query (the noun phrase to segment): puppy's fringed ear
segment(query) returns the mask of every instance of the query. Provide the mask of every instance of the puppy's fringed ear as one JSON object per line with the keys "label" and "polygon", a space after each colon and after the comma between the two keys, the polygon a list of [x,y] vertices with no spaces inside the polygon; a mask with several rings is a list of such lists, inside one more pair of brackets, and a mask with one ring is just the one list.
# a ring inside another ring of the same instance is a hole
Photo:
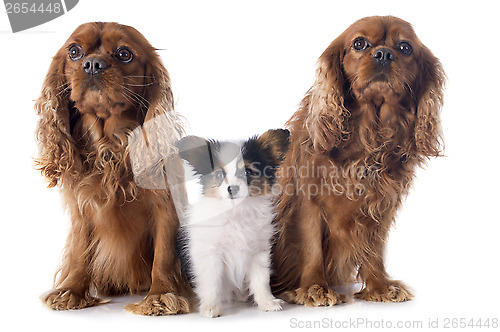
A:
{"label": "puppy's fringed ear", "polygon": [[290,131],[286,129],[274,129],[272,130],[268,130],[257,139],[260,144],[272,154],[277,163],[281,163],[283,160],[285,155],[288,150],[290,142]]}
{"label": "puppy's fringed ear", "polygon": [[349,115],[348,111],[344,105],[345,96],[344,91],[344,85],[345,79],[342,67],[343,56],[344,56],[343,36],[342,35],[335,39],[319,58],[315,81],[302,103],[302,107],[306,108],[307,113],[305,125],[310,135],[313,144],[313,148],[321,152],[328,151],[332,148],[338,146],[346,137],[348,133],[345,122]]}
{"label": "puppy's fringed ear", "polygon": [[212,151],[211,142],[203,138],[196,136],[187,136],[178,141],[176,145],[178,149],[180,158],[184,159],[191,165],[192,165],[196,173],[203,175],[211,173],[213,171],[214,167],[212,155]]}
{"label": "puppy's fringed ear", "polygon": [[69,100],[70,88],[69,83],[65,79],[64,66],[65,57],[67,53],[66,48],[63,47],[54,57],[44,81],[40,97],[36,100],[35,107],[36,111],[40,118],[37,125],[36,135],[39,145],[39,156],[35,160],[36,167],[48,182],[48,187],[53,187],[57,185],[60,178],[65,174],[69,172],[77,173],[81,165],[80,159],[72,137],[70,131],[70,109]]}
{"label": "puppy's fringed ear", "polygon": [[439,60],[434,56],[430,50],[423,46],[424,49],[421,58],[419,83],[417,103],[417,121],[415,129],[415,140],[418,153],[424,157],[441,156],[444,147],[443,144],[440,120],[439,115],[443,102],[443,92],[446,81],[446,76]]}

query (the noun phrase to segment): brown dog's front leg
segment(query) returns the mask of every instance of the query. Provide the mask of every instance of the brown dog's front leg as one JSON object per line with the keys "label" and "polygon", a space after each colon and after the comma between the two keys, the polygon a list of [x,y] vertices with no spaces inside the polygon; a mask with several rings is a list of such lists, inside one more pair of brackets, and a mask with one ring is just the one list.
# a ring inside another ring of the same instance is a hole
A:
{"label": "brown dog's front leg", "polygon": [[281,296],[285,301],[292,303],[301,304],[314,307],[321,306],[332,306],[344,301],[341,296],[329,288],[325,276],[323,250],[322,246],[323,232],[323,221],[321,215],[321,209],[319,205],[315,206],[311,204],[307,210],[300,213],[298,224],[301,236],[301,243],[300,266],[301,275],[299,288],[291,291],[284,292]]}
{"label": "brown dog's front leg", "polygon": [[125,308],[132,313],[151,316],[168,315],[183,313],[189,313],[192,309],[189,301],[185,296],[190,295],[190,289],[187,280],[181,270],[180,263],[178,259],[175,246],[176,236],[179,224],[173,202],[170,200],[155,205],[153,213],[154,223],[154,258],[152,270],[152,283],[149,291],[146,297],[138,303],[134,304],[129,304]]}
{"label": "brown dog's front leg", "polygon": [[60,270],[61,274],[55,284],[56,288],[41,296],[42,302],[50,308],[57,310],[69,310],[85,308],[108,302],[108,300],[104,300],[93,297],[89,293],[89,289],[91,281],[89,265],[91,249],[89,251],[90,239],[90,230],[88,221],[78,215],[78,211],[72,211],[73,218],[78,218],[73,223],[67,240],[64,259]]}
{"label": "brown dog's front leg", "polygon": [[364,288],[354,296],[358,298],[375,302],[401,302],[413,299],[412,291],[401,281],[390,279],[385,269],[384,261],[385,241],[388,231],[379,228],[373,237],[373,241],[370,249],[366,251],[364,261],[359,268],[358,275],[364,283]]}

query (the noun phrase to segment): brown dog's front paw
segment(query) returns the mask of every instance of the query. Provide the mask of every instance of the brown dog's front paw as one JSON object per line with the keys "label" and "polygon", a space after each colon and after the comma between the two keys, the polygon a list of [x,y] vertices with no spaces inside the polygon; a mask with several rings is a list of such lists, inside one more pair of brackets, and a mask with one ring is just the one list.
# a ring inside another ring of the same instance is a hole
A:
{"label": "brown dog's front paw", "polygon": [[304,305],[312,307],[325,306],[332,306],[341,303],[345,302],[345,296],[339,294],[328,288],[323,287],[317,284],[315,284],[309,287],[301,287],[295,290],[282,293],[280,297],[286,302]]}
{"label": "brown dog's front paw", "polygon": [[402,282],[398,281],[390,281],[385,285],[380,285],[377,287],[373,287],[367,286],[361,291],[355,294],[356,297],[367,301],[378,302],[402,302],[411,300],[414,296],[407,286],[405,286]]}
{"label": "brown dog's front paw", "polygon": [[69,289],[57,289],[41,296],[41,299],[44,304],[50,308],[56,310],[68,310],[81,309],[94,306],[105,303],[109,302],[109,300],[105,300],[93,297],[86,293],[82,296],[77,293],[72,291]]}
{"label": "brown dog's front paw", "polygon": [[167,294],[155,295],[148,295],[141,301],[137,303],[125,306],[125,309],[135,314],[151,316],[171,315],[191,312],[191,305],[188,299],[172,293],[165,293]]}

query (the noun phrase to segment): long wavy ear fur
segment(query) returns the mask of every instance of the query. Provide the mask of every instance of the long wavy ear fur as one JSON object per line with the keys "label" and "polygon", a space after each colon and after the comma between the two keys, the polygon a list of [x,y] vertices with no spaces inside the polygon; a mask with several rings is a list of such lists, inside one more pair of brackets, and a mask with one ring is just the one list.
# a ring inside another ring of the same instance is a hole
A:
{"label": "long wavy ear fur", "polygon": [[156,56],[147,63],[145,73],[145,82],[144,99],[148,101],[148,107],[143,126],[143,133],[149,145],[149,148],[154,150],[162,156],[165,156],[172,152],[171,149],[175,145],[173,143],[179,139],[183,133],[183,122],[181,116],[174,111],[174,101],[169,74],[163,65],[155,50],[151,50]]}
{"label": "long wavy ear fur", "polygon": [[36,111],[40,118],[37,127],[36,136],[39,144],[39,156],[35,161],[36,167],[42,174],[48,182],[48,186],[52,187],[57,185],[60,178],[65,174],[69,172],[77,172],[80,164],[79,157],[76,152],[76,148],[70,132],[70,124],[69,83],[65,81],[64,66],[65,49],[61,49],[54,57],[44,81],[40,97],[36,100],[35,107]]}
{"label": "long wavy ear fur", "polygon": [[439,115],[443,102],[443,92],[446,80],[445,74],[441,64],[428,48],[423,45],[423,52],[420,58],[421,77],[417,80],[423,85],[419,87],[419,93],[417,103],[417,121],[415,129],[415,140],[418,153],[425,157],[440,156],[444,148],[443,144],[440,120]]}
{"label": "long wavy ear fur", "polygon": [[[183,135],[183,119],[174,109],[174,100],[169,75],[155,49],[148,43],[148,53],[152,55],[146,64],[143,95],[143,111],[146,112],[143,125],[129,134],[129,154],[134,174],[135,181],[138,186],[149,189],[167,189],[164,171],[166,158],[169,165],[173,165],[177,162],[170,162],[171,157],[176,154],[175,142]],[[176,179],[172,178],[172,182],[182,183],[182,179]],[[134,28],[130,33],[139,33]]]}
{"label": "long wavy ear fur", "polygon": [[262,134],[257,140],[263,148],[267,149],[274,160],[274,163],[277,165],[281,164],[289,148],[290,142],[290,131],[286,129],[271,129]]}
{"label": "long wavy ear fur", "polygon": [[310,134],[313,144],[313,148],[321,152],[328,151],[332,148],[338,146],[345,139],[348,134],[347,127],[345,122],[350,113],[344,106],[345,97],[344,88],[345,79],[342,67],[343,55],[344,57],[343,34],[333,41],[320,57],[318,61],[318,67],[316,73],[315,82],[302,102],[301,106],[307,111],[305,125]]}

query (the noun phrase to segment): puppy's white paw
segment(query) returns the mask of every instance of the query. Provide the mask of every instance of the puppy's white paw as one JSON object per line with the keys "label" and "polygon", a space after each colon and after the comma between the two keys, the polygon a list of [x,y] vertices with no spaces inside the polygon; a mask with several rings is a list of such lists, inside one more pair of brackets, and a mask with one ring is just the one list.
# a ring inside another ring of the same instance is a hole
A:
{"label": "puppy's white paw", "polygon": [[278,299],[272,298],[274,299],[267,300],[258,304],[258,308],[263,311],[279,311],[283,310],[282,306],[280,305],[284,302],[279,299]]}
{"label": "puppy's white paw", "polygon": [[200,312],[203,317],[208,318],[215,318],[220,316],[222,312],[220,306],[216,305],[212,305],[210,306],[204,306],[200,307]]}

